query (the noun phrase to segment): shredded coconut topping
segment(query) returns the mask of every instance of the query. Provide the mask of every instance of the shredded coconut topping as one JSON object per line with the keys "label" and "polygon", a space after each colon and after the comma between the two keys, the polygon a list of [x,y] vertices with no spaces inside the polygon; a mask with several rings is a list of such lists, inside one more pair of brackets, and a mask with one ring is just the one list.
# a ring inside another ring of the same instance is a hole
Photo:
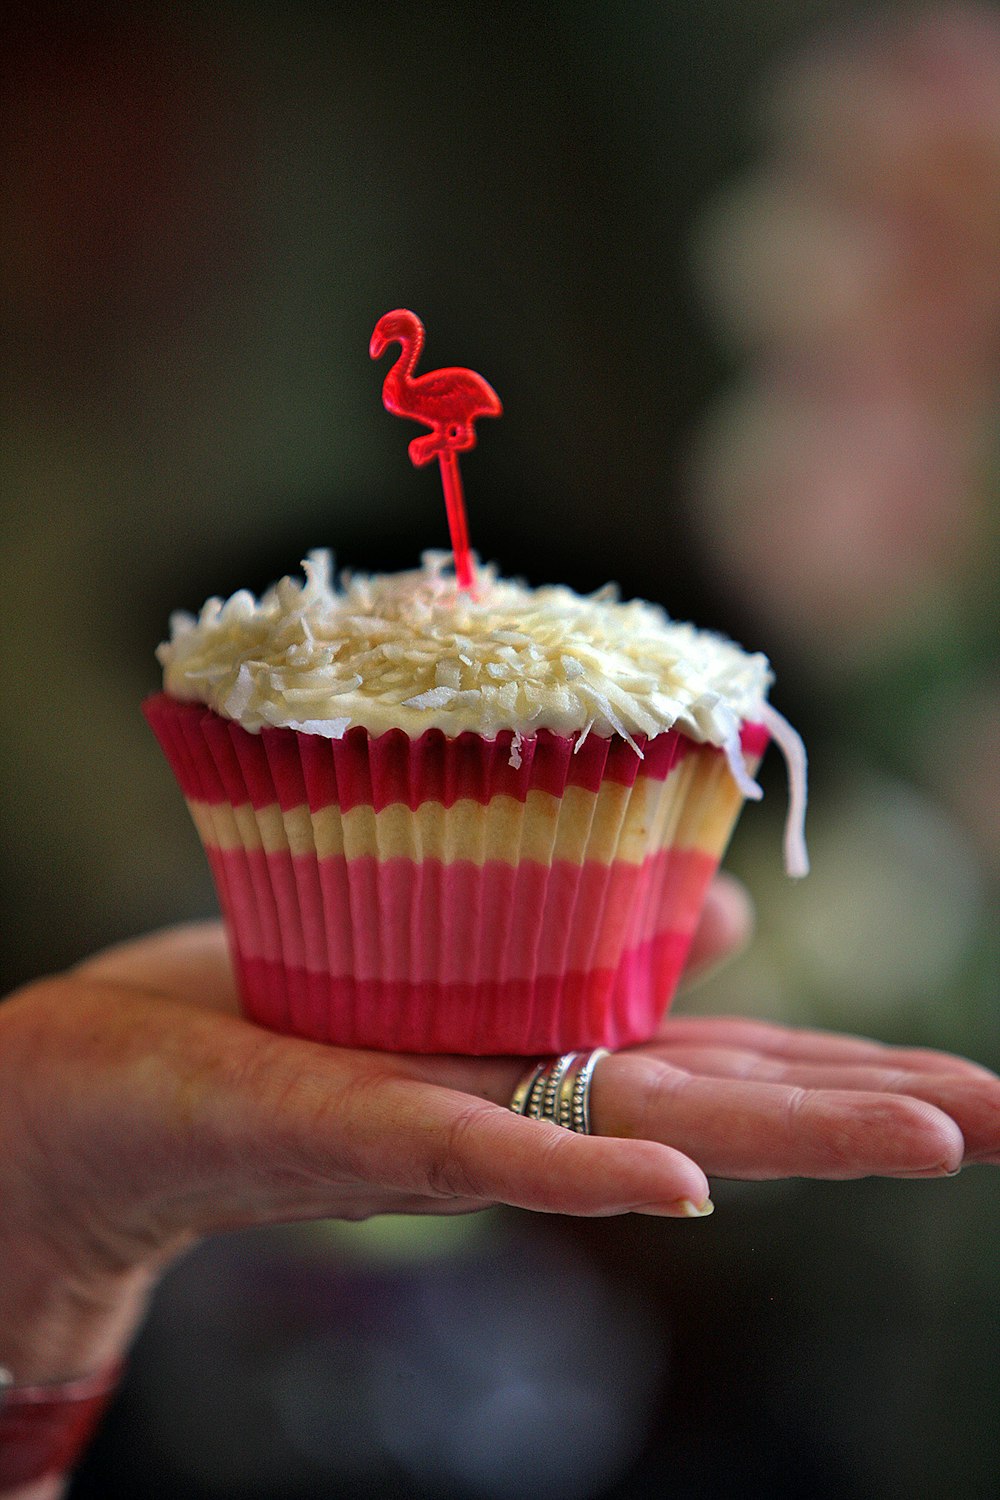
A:
{"label": "shredded coconut topping", "polygon": [[419,570],[384,576],[345,575],[338,588],[327,552],[315,552],[304,562],[305,581],[285,578],[257,601],[246,591],[206,602],[198,619],[180,613],[171,619],[171,640],[158,649],[168,691],[178,698],[198,699],[253,732],[265,725],[285,725],[337,737],[354,723],[377,733],[395,725],[413,733],[435,726],[453,735],[467,729],[488,736],[507,728],[522,735],[543,727],[562,733],[618,734],[630,742],[678,726],[691,737],[726,747],[738,742],[739,720],[758,716],[772,676],[765,656],[748,654],[721,637],[670,620],[660,608],[642,601],[621,602],[612,589],[584,598],[563,585],[535,589],[499,577],[493,567],[478,569],[476,598],[458,590],[445,568],[450,554],[427,553]]}
{"label": "shredded coconut topping", "polygon": [[247,590],[207,601],[197,618],[180,612],[171,618],[171,639],[158,648],[166,690],[176,698],[200,701],[254,733],[268,724],[338,739],[355,725],[375,735],[397,727],[414,736],[434,727],[452,736],[469,730],[487,737],[513,730],[512,764],[519,764],[522,738],[543,728],[565,735],[620,735],[641,755],[635,736],[654,736],[675,726],[692,739],[722,747],[743,795],[758,798],[761,790],[747,772],[739,746],[740,721],[762,721],[772,672],[763,654],[749,654],[720,636],[672,621],[660,607],[640,600],[622,602],[612,585],[585,597],[560,584],[536,589],[500,577],[493,566],[477,568],[475,597],[457,589],[447,552],[425,553],[421,569],[390,575],[333,575],[330,553],[316,550],[305,560],[303,582],[286,576],[257,601]]}

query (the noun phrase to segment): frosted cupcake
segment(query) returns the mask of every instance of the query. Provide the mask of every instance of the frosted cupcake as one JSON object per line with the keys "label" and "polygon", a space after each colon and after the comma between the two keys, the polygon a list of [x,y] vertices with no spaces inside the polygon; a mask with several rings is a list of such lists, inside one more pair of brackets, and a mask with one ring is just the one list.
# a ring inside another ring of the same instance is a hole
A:
{"label": "frosted cupcake", "polygon": [[677,984],[707,889],[745,798],[759,796],[753,772],[772,734],[788,752],[794,794],[785,851],[790,873],[804,873],[802,746],[766,701],[771,675],[767,660],[638,601],[621,603],[611,588],[585,598],[562,586],[532,589],[480,568],[475,597],[457,590],[443,554],[426,554],[421,569],[394,575],[332,579],[328,555],[315,552],[305,564],[305,582],[285,578],[258,601],[244,591],[172,620],[171,640],[159,648],[165,688],[144,709],[182,788],[214,871],[246,1015],[275,1030],[347,1046],[405,1051],[527,1055],[638,1042],[654,1032]]}

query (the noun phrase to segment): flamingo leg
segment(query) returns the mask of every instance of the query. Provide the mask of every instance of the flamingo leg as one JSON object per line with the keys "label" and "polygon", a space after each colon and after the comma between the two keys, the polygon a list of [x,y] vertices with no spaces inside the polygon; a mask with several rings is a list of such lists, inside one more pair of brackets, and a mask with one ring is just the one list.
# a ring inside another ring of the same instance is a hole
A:
{"label": "flamingo leg", "polygon": [[453,552],[458,587],[471,593],[474,589],[474,579],[471,560],[463,489],[457,455],[453,450],[442,448],[438,456]]}

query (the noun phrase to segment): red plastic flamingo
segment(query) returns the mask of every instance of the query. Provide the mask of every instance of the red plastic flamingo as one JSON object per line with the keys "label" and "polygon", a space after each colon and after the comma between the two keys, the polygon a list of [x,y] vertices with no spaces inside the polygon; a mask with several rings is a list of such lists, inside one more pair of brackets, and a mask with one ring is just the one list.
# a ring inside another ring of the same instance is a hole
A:
{"label": "red plastic flamingo", "polygon": [[407,449],[414,466],[423,466],[436,457],[439,461],[459,588],[472,590],[473,580],[463,492],[457,454],[476,446],[473,422],[481,416],[501,416],[502,404],[490,385],[476,372],[460,367],[446,368],[415,376],[414,371],[426,338],[421,320],[410,310],[398,309],[381,316],[372,334],[369,352],[373,359],[380,358],[390,343],[399,342],[402,350],[383,381],[383,402],[390,413],[419,421],[432,431],[411,441]]}

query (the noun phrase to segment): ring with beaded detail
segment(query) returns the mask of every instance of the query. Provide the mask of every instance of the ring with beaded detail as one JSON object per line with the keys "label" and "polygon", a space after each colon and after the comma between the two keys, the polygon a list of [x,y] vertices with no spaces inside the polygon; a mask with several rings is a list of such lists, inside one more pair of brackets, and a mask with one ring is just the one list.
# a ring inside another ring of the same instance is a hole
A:
{"label": "ring with beaded detail", "polygon": [[589,1052],[570,1052],[534,1065],[522,1078],[516,1087],[509,1106],[512,1111],[530,1118],[548,1121],[578,1134],[591,1134],[590,1092],[596,1064],[610,1053],[607,1048],[599,1047]]}

